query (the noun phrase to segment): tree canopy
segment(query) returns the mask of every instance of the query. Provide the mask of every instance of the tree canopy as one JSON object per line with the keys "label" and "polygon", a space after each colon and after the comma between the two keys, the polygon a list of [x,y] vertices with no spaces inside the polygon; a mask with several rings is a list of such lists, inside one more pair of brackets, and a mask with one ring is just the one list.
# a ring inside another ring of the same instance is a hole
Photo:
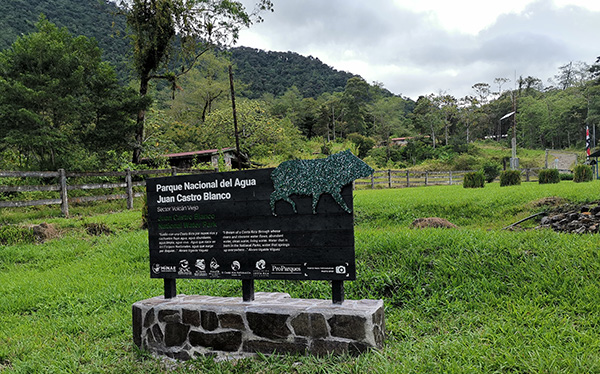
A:
{"label": "tree canopy", "polygon": [[[122,0],[121,5],[126,11],[127,22],[133,43],[134,66],[140,83],[139,94],[143,97],[147,96],[150,79],[166,79],[175,87],[177,78],[190,70],[200,56],[215,46],[225,46],[236,42],[243,27],[248,27],[254,22],[261,20],[257,13],[272,8],[271,0],[260,0],[254,11],[248,12],[241,2],[228,0],[133,0],[131,2]],[[138,114],[132,162],[139,163],[143,145],[145,110],[141,109]]]}
{"label": "tree canopy", "polygon": [[106,150],[126,149],[130,147],[134,128],[133,115],[143,104],[134,91],[120,86],[113,68],[101,59],[101,52],[95,41],[83,36],[74,37],[64,28],[59,28],[42,17],[37,25],[37,31],[19,38],[7,49],[0,53],[0,141],[4,147],[14,147],[24,156],[24,164],[45,169],[54,169],[68,165],[72,169],[84,166],[73,164],[89,157],[81,157],[84,152],[88,156],[93,152],[99,159]]}

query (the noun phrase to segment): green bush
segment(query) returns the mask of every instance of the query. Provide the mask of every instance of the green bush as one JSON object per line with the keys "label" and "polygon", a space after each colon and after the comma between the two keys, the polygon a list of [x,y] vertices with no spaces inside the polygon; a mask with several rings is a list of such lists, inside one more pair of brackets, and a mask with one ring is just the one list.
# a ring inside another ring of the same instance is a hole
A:
{"label": "green bush", "polygon": [[560,176],[560,180],[564,180],[571,181],[573,180],[573,174],[571,173],[560,173],[559,176]]}
{"label": "green bush", "polygon": [[574,170],[574,174],[573,181],[577,183],[582,182],[588,182],[593,180],[593,173],[591,167],[588,165],[584,165],[583,164],[575,166]]}
{"label": "green bush", "polygon": [[482,167],[482,172],[484,173],[486,182],[489,183],[493,182],[495,178],[497,178],[500,174],[501,169],[501,165],[491,162],[486,162]]}
{"label": "green bush", "polygon": [[500,175],[500,186],[505,186],[520,185],[521,183],[521,171],[519,170],[504,170]]}
{"label": "green bush", "polygon": [[485,180],[485,176],[483,172],[479,171],[480,172],[473,172],[467,173],[464,175],[463,186],[465,188],[483,188],[484,186]]}
{"label": "green bush", "polygon": [[356,157],[362,158],[366,157],[369,151],[375,146],[376,142],[371,138],[362,135],[357,133],[352,133],[347,136],[347,139],[354,143],[358,147],[359,153]]}
{"label": "green bush", "polygon": [[559,183],[560,181],[560,177],[558,169],[544,169],[539,172],[539,183],[542,184],[548,184]]}

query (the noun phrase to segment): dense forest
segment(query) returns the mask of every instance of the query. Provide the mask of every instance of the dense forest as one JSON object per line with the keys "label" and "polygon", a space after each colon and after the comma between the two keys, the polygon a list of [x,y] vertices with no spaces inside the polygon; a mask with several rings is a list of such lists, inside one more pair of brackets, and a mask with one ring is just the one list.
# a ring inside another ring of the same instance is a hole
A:
{"label": "dense forest", "polygon": [[[67,0],[16,0],[0,4],[0,134],[1,168],[88,170],[132,166],[143,158],[159,159],[166,153],[233,146],[235,142],[231,104],[229,66],[233,66],[241,150],[252,159],[259,161],[274,157],[280,160],[306,156],[303,150],[307,141],[320,145],[320,152],[327,154],[332,142],[348,142],[360,156],[376,167],[409,167],[427,159],[440,159],[450,168],[477,168],[476,162],[458,164],[461,155],[473,153],[472,141],[485,139],[506,144],[515,127],[519,147],[540,148],[584,148],[586,127],[594,134],[600,118],[600,62],[567,62],[558,68],[552,83],[544,85],[539,77],[518,77],[516,83],[505,77],[490,77],[490,82],[473,82],[471,95],[459,98],[444,93],[424,94],[415,101],[391,93],[380,83],[369,83],[353,73],[337,71],[311,56],[305,57],[293,52],[272,52],[243,47],[230,48],[236,25],[251,26],[250,16],[233,7],[215,8],[231,28],[219,34],[220,40],[209,40],[213,35],[182,27],[185,15],[173,13],[152,22],[165,22],[157,27],[137,9],[149,3],[133,0],[128,8],[119,8],[113,2],[90,0],[74,2]],[[392,138],[411,137],[408,147],[395,145]]]}

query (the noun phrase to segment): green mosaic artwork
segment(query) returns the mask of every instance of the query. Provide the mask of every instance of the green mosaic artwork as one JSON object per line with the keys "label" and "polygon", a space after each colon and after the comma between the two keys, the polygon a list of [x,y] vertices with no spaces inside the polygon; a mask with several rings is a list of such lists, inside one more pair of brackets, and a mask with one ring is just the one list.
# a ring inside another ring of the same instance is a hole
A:
{"label": "green mosaic artwork", "polygon": [[352,212],[343,199],[341,195],[342,188],[357,179],[369,176],[373,173],[373,169],[353,154],[349,149],[330,156],[324,159],[310,160],[295,160],[283,162],[272,172],[271,177],[275,189],[270,198],[270,204],[273,215],[277,215],[275,211],[275,205],[277,201],[284,200],[292,205],[293,210],[297,213],[296,204],[292,199],[292,195],[312,196],[312,213],[317,214],[317,205],[322,194],[330,194],[340,207],[348,213]]}

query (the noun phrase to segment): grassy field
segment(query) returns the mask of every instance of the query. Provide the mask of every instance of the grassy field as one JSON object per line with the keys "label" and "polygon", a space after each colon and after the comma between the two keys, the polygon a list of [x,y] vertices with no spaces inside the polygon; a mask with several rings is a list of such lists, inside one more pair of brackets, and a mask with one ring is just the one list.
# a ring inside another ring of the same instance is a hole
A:
{"label": "grassy field", "polygon": [[[510,232],[500,228],[547,207],[538,203],[543,198],[559,196],[574,204],[598,201],[599,182],[583,183],[562,182],[555,185],[526,184],[500,188],[497,183],[475,190],[454,186],[429,187],[394,190],[356,191],[355,196],[357,280],[346,285],[347,299],[378,298],[385,300],[387,337],[385,349],[355,357],[323,357],[275,356],[216,363],[210,357],[177,364],[156,359],[134,348],[131,335],[131,304],[139,300],[162,294],[162,281],[149,279],[147,232],[140,229],[140,211],[118,211],[102,214],[100,206],[74,206],[72,219],[54,218],[59,214],[48,208],[0,211],[0,222],[27,224],[50,222],[58,228],[61,235],[42,244],[17,244],[0,247],[0,373],[78,373],[101,372],[138,373],[325,373],[524,372],[573,373],[600,372],[600,238],[596,235],[573,235],[533,230]],[[256,291],[285,291],[299,298],[331,298],[328,282],[256,281]],[[187,294],[241,296],[241,281],[179,281],[177,291]],[[458,230],[409,229],[412,219],[431,216],[446,218],[460,226]],[[109,235],[90,235],[84,228],[91,223],[103,224],[111,230]]]}

